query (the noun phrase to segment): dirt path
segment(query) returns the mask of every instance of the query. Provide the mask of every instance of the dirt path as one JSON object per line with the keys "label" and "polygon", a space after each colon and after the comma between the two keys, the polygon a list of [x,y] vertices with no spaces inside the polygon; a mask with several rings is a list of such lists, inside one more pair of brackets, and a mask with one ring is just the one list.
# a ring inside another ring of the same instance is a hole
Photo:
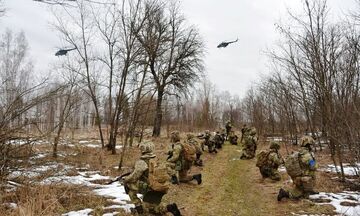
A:
{"label": "dirt path", "polygon": [[[166,200],[177,202],[184,216],[196,216],[200,215],[209,216],[215,216],[222,215],[227,216],[244,215],[248,216],[255,215],[292,215],[293,212],[302,214],[307,213],[329,213],[333,212],[326,207],[316,205],[306,200],[294,202],[295,201],[287,201],[278,203],[276,199],[279,188],[284,186],[284,180],[279,182],[274,182],[270,180],[263,180],[255,164],[255,159],[251,160],[239,160],[239,146],[225,145],[223,149],[216,155],[205,154],[205,165],[202,170],[203,180],[203,185],[189,184],[182,184],[179,186],[174,186],[166,197]],[[287,179],[286,174],[283,174],[283,179]]]}

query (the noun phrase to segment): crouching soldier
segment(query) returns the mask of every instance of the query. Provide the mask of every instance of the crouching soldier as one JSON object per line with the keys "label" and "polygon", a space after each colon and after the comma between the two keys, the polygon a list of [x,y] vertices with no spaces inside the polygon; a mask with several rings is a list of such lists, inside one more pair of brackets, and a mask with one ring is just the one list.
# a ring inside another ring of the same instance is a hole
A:
{"label": "crouching soldier", "polygon": [[220,133],[220,131],[216,131],[216,133],[214,137],[215,147],[215,148],[220,149],[221,149],[223,144],[224,144],[225,139],[223,137]]}
{"label": "crouching soldier", "polygon": [[[156,156],[153,152],[154,146],[152,142],[146,142],[141,144],[140,143],[141,156],[139,160],[135,163],[134,171],[129,175],[123,178],[125,189],[135,207],[131,212],[136,213],[139,215],[146,215],[150,214],[161,215],[166,214],[166,212],[170,212],[175,216],[182,216],[176,204],[175,203],[164,206],[161,202],[163,197],[167,192],[169,188],[169,178],[166,167],[162,166],[156,162]],[[143,195],[142,202],[137,196],[138,192]]]}
{"label": "crouching soldier", "polygon": [[280,181],[281,179],[280,173],[278,172],[278,168],[283,162],[283,161],[278,151],[280,147],[279,143],[275,142],[271,142],[270,145],[270,149],[266,151],[262,151],[256,156],[257,158],[256,166],[258,167],[263,178],[269,178],[276,181]]}
{"label": "crouching soldier", "polygon": [[232,129],[232,125],[230,120],[228,120],[225,125],[226,133],[226,140],[228,140],[230,133],[230,132]]}
{"label": "crouching soldier", "polygon": [[257,148],[257,144],[256,129],[253,127],[252,127],[249,132],[249,133],[244,139],[244,144],[240,158],[241,159],[251,159],[255,157],[256,150]]}
{"label": "crouching soldier", "polygon": [[292,179],[294,186],[294,188],[290,190],[286,190],[282,188],[280,190],[277,198],[279,202],[284,198],[297,199],[304,198],[308,198],[309,195],[318,193],[314,191],[315,181],[315,173],[317,166],[315,158],[312,150],[314,143],[314,139],[309,136],[303,136],[300,140],[301,150],[290,155],[285,159],[285,166],[288,174]]}
{"label": "crouching soldier", "polygon": [[228,141],[229,139],[229,142],[233,145],[237,145],[238,143],[237,144],[238,138],[238,137],[235,133],[234,131],[230,131]]}
{"label": "crouching soldier", "polygon": [[187,142],[195,147],[196,153],[196,158],[194,162],[194,165],[199,166],[203,166],[203,162],[201,158],[200,158],[202,154],[202,150],[201,146],[197,140],[196,140],[194,135],[192,134],[187,134]]}
{"label": "crouching soldier", "polygon": [[192,176],[188,175],[190,169],[192,165],[196,158],[196,149],[187,143],[182,144],[180,141],[180,136],[178,131],[173,131],[171,134],[171,144],[169,153],[169,157],[167,158],[169,173],[171,176],[171,180],[173,184],[178,184],[179,182],[186,183],[191,181],[196,180],[198,184],[201,184],[202,178],[201,174],[192,175]]}
{"label": "crouching soldier", "polygon": [[199,137],[199,139],[203,139],[205,140],[201,143],[201,147],[204,152],[204,147],[207,146],[208,148],[209,153],[217,153],[217,150],[215,148],[215,140],[213,136],[212,137],[209,130],[206,130],[204,135]]}

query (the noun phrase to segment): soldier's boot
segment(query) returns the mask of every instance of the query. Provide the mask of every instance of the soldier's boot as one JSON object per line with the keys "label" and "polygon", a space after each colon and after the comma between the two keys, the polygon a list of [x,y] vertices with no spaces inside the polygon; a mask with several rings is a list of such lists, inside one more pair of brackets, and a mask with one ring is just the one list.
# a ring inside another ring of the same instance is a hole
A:
{"label": "soldier's boot", "polygon": [[139,206],[135,206],[135,208],[131,208],[130,210],[132,214],[137,215],[143,215],[144,214],[144,210],[142,206],[140,204]]}
{"label": "soldier's boot", "polygon": [[171,183],[174,184],[179,184],[179,181],[176,175],[172,175],[171,178]]}
{"label": "soldier's boot", "polygon": [[280,201],[284,198],[289,198],[289,193],[282,188],[279,190],[279,192],[277,198],[278,201]]}
{"label": "soldier's boot", "polygon": [[192,176],[192,180],[196,180],[198,184],[198,185],[202,183],[202,175],[201,174],[197,174]]}
{"label": "soldier's boot", "polygon": [[320,192],[316,191],[313,190],[307,193],[310,195],[311,195],[320,194],[318,193]]}
{"label": "soldier's boot", "polygon": [[181,214],[176,204],[175,203],[171,203],[173,204],[170,204],[166,206],[168,212],[172,213],[174,216],[181,216]]}

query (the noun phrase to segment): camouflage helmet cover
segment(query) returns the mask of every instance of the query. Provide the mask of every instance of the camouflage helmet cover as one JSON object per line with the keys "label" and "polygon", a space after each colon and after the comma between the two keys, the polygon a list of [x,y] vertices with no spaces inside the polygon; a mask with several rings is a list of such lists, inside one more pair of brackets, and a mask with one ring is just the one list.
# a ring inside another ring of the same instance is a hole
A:
{"label": "camouflage helmet cover", "polygon": [[255,127],[253,127],[249,130],[249,134],[252,135],[256,135],[257,132]]}
{"label": "camouflage helmet cover", "polygon": [[177,142],[180,141],[180,132],[176,130],[177,131],[173,131],[172,130],[171,135],[170,137],[173,142]]}
{"label": "camouflage helmet cover", "polygon": [[146,142],[142,142],[139,146],[140,150],[142,154],[151,153],[152,153],[155,147],[153,143],[154,142],[148,141],[144,141]]}
{"label": "camouflage helmet cover", "polygon": [[187,133],[187,137],[188,141],[189,139],[193,139],[195,137],[194,134],[190,133],[188,135]]}
{"label": "camouflage helmet cover", "polygon": [[270,149],[272,149],[279,150],[280,148],[280,146],[278,142],[272,141],[270,144]]}
{"label": "camouflage helmet cover", "polygon": [[314,140],[311,136],[305,136],[301,137],[300,141],[300,145],[301,147],[305,147],[309,145],[310,146],[314,145],[315,141]]}

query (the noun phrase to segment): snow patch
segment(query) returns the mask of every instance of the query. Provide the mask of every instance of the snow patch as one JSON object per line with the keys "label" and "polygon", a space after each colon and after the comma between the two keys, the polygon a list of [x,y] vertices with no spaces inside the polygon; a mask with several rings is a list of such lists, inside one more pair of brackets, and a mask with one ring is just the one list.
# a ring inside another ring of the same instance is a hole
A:
{"label": "snow patch", "polygon": [[82,185],[91,187],[95,187],[99,184],[95,184],[90,181],[101,180],[107,180],[111,178],[107,176],[102,176],[98,174],[98,171],[88,171],[86,172],[77,172],[80,174],[76,176],[53,176],[46,179],[41,182],[43,184],[63,183],[78,185]]}
{"label": "snow patch", "polygon": [[90,212],[91,213],[93,210],[88,208],[86,209],[85,209],[77,211],[72,211],[61,215],[64,216],[88,216]]}
{"label": "snow patch", "polygon": [[278,169],[278,171],[282,173],[286,173],[286,169],[285,166],[280,166]]}
{"label": "snow patch", "polygon": [[124,209],[126,211],[130,212],[130,208],[136,207],[132,204],[129,204],[130,200],[129,196],[126,194],[123,184],[122,186],[119,182],[115,182],[109,185],[103,185],[91,182],[97,180],[108,180],[112,178],[108,176],[103,176],[99,174],[99,171],[78,171],[79,175],[75,176],[53,176],[46,179],[41,182],[43,184],[64,183],[78,185],[82,185],[94,188],[93,190],[95,194],[105,197],[109,198],[109,202],[110,201],[119,205],[113,205],[105,207],[105,209],[120,208]]}
{"label": "snow patch", "polygon": [[50,163],[46,165],[37,166],[33,166],[28,168],[21,168],[17,170],[11,172],[11,173],[9,176],[10,179],[16,178],[22,176],[24,176],[28,178],[34,178],[39,176],[51,170],[57,170],[59,169],[58,173],[63,173],[72,168],[72,166],[65,165],[61,163]]}
{"label": "snow patch", "polygon": [[30,158],[30,160],[35,160],[39,159],[44,158],[48,155],[47,154],[41,153],[38,154]]}
{"label": "snow patch", "polygon": [[[358,163],[354,166],[349,165],[351,164],[344,163],[343,166],[344,170],[344,174],[350,176],[357,176],[360,172],[360,163]],[[340,171],[340,166],[336,166],[336,167],[333,165],[327,165],[326,168],[320,169],[320,171],[335,173],[336,173],[336,170]]]}
{"label": "snow patch", "polygon": [[3,205],[7,207],[8,208],[14,209],[18,208],[18,205],[15,203],[4,203]]}
{"label": "snow patch", "polygon": [[283,141],[283,138],[281,137],[268,137],[267,136],[266,141],[270,141],[281,142]]}
{"label": "snow patch", "polygon": [[106,213],[102,215],[104,216],[114,216],[118,214],[120,212],[113,212],[111,213]]}
{"label": "snow patch", "polygon": [[359,216],[360,214],[360,193],[358,192],[346,191],[339,193],[326,193],[322,192],[318,194],[314,195],[311,195],[309,198],[314,201],[319,200],[328,200],[331,202],[320,203],[316,203],[320,205],[325,204],[330,204],[336,208],[336,212],[342,215],[347,216]]}

